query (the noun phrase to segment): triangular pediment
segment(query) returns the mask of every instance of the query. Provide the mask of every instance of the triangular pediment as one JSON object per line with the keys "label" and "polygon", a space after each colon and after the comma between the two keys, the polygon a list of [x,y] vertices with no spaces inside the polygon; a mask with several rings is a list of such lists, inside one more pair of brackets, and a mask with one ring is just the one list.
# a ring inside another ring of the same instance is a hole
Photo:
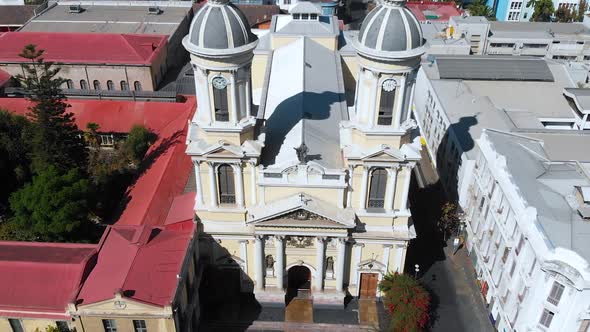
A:
{"label": "triangular pediment", "polygon": [[360,159],[365,160],[376,160],[399,161],[405,161],[405,156],[400,150],[391,148],[386,146],[387,147],[380,147],[378,150],[370,151]]}
{"label": "triangular pediment", "polygon": [[225,144],[223,145],[219,145],[207,151],[202,155],[204,155],[215,158],[216,157],[220,157],[224,158],[231,157],[236,157],[240,158],[243,157],[243,154],[240,147]]}
{"label": "triangular pediment", "polygon": [[264,220],[254,223],[259,226],[288,227],[322,228],[347,228],[347,226],[326,217],[310,211],[304,208],[301,208]]}

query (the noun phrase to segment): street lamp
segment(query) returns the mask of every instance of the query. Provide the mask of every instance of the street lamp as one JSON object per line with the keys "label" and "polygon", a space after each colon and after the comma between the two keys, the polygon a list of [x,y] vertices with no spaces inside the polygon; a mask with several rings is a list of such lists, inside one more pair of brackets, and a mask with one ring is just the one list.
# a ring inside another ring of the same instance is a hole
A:
{"label": "street lamp", "polygon": [[415,264],[415,277],[417,280],[417,276],[419,271],[419,264]]}

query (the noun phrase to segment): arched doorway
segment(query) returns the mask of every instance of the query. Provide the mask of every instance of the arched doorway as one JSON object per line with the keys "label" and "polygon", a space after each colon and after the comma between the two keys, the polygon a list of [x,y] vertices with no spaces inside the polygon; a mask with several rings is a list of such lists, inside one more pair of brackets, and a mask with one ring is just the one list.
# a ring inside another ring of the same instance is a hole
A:
{"label": "arched doorway", "polygon": [[288,274],[287,303],[294,297],[302,297],[306,298],[309,296],[311,287],[311,272],[309,268],[305,266],[301,265],[297,265],[290,268],[289,267]]}

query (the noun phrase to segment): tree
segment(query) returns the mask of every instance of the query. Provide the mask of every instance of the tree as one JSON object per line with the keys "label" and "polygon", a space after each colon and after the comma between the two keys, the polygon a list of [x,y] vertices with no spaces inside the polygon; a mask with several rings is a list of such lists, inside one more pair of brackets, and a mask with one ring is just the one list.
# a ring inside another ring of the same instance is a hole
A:
{"label": "tree", "polygon": [[411,332],[423,331],[428,323],[431,297],[424,287],[415,279],[407,275],[396,273],[387,273],[378,285],[379,289],[383,294],[383,302],[390,316],[390,321],[388,331],[396,332],[400,331]]}
{"label": "tree", "polygon": [[584,0],[580,0],[576,14],[575,19],[575,21],[579,22],[583,22],[584,16],[588,8],[587,2]]}
{"label": "tree", "polygon": [[535,8],[531,17],[531,21],[538,22],[547,22],[551,21],[551,18],[555,10],[553,6],[552,0],[529,0],[526,6],[531,6],[531,5]]}
{"label": "tree", "polygon": [[447,202],[442,206],[441,211],[441,215],[439,219],[438,224],[439,228],[443,234],[444,241],[446,241],[447,236],[457,231],[460,223],[460,217],[457,209],[457,205],[451,202]]}
{"label": "tree", "polygon": [[496,19],[495,14],[492,8],[486,5],[484,1],[482,0],[475,0],[475,1],[468,5],[466,9],[470,14],[472,16],[483,16],[489,19],[494,20]]}
{"label": "tree", "polygon": [[30,141],[32,148],[33,170],[41,170],[50,165],[64,171],[74,167],[81,167],[85,170],[86,158],[86,148],[80,132],[75,125],[73,113],[67,111],[68,105],[65,97],[62,93],[61,88],[65,80],[59,77],[60,67],[54,67],[54,62],[45,62],[43,58],[43,50],[36,50],[35,45],[27,45],[19,55],[24,58],[30,60],[30,64],[22,64],[25,75],[17,75],[16,78],[28,93],[29,100],[35,105],[30,108],[29,116],[35,125],[31,134]]}
{"label": "tree", "polygon": [[570,10],[570,9],[563,6],[560,6],[555,12],[555,20],[556,22],[565,23],[569,23],[571,22],[576,18],[577,14],[574,10]]}
{"label": "tree", "polygon": [[54,166],[48,166],[47,168],[40,170],[30,183],[26,184],[22,189],[12,194],[9,200],[13,215],[9,220],[17,229],[26,230],[37,239],[43,241],[71,241],[81,235],[76,232],[81,230],[88,221],[89,210],[87,199],[89,191],[89,181],[83,177],[77,169],[72,169],[61,174]]}
{"label": "tree", "polygon": [[15,115],[0,109],[0,205],[4,205],[12,192],[21,187],[24,183],[30,179],[30,160],[28,157],[30,150],[26,137],[31,128],[31,124],[25,117]]}
{"label": "tree", "polygon": [[127,158],[130,163],[139,164],[139,163],[147,151],[150,146],[155,140],[156,136],[150,131],[142,125],[134,125],[129,133],[128,138],[122,143],[121,149],[123,156]]}

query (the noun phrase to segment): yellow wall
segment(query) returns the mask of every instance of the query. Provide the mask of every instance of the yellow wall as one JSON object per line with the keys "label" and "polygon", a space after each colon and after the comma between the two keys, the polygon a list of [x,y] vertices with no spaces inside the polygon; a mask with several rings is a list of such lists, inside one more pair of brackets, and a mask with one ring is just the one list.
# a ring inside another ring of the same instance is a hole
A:
{"label": "yellow wall", "polygon": [[252,82],[252,90],[258,89],[262,89],[264,84],[264,80],[269,56],[266,54],[256,54],[253,59],[251,68]]}
{"label": "yellow wall", "polygon": [[[50,326],[56,327],[56,320],[38,319],[20,319],[24,332],[33,332],[37,329],[44,332],[47,327]],[[4,331],[8,332],[13,330],[12,329],[9,323],[8,318],[0,318],[0,331],[4,332]]]}
{"label": "yellow wall", "polygon": [[343,190],[339,189],[315,188],[287,187],[270,187],[266,186],[268,187],[263,187],[264,193],[264,197],[267,204],[275,200],[277,200],[298,194],[302,192],[304,193],[322,200],[335,206],[338,206],[339,202],[342,202],[344,198],[342,194]]}
{"label": "yellow wall", "polygon": [[[146,326],[148,331],[169,332],[176,331],[174,321],[171,319],[160,318],[162,319],[145,319],[141,317],[127,318],[116,318],[110,317],[116,321],[117,332],[134,332],[133,323],[133,319],[142,319],[146,321]],[[80,332],[94,332],[105,331],[102,323],[102,319],[109,319],[109,317],[80,317],[76,322],[76,329]]]}

